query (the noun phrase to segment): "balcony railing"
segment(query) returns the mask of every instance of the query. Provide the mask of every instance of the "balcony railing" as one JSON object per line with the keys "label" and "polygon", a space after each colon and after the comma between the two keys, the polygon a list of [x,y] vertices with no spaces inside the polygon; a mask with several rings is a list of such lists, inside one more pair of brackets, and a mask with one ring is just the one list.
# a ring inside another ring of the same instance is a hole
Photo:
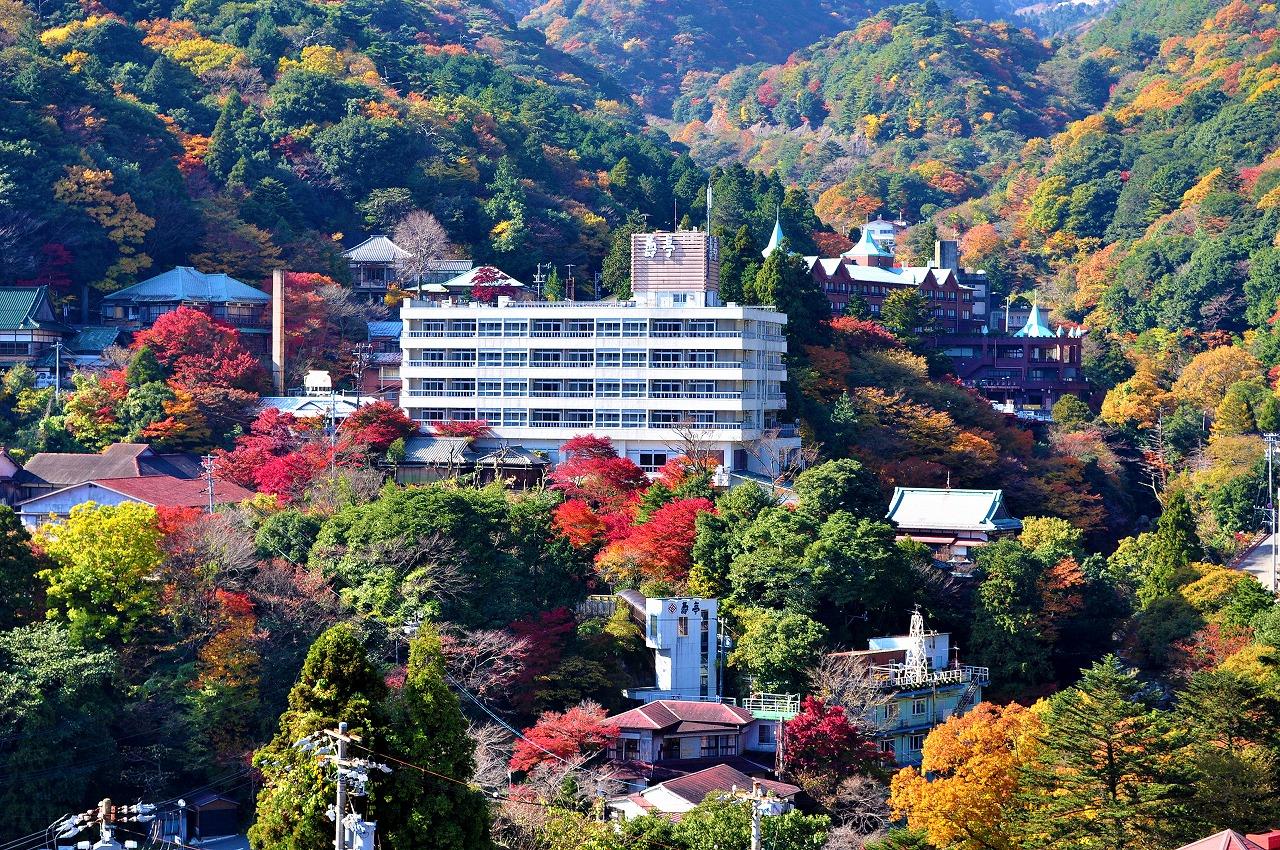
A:
{"label": "balcony railing", "polygon": [[752,427],[750,423],[738,422],[651,422],[648,427],[659,429],[674,429],[683,428],[691,431],[704,430],[737,430]]}
{"label": "balcony railing", "polygon": [[903,689],[926,688],[942,685],[967,683],[976,681],[979,685],[990,683],[989,668],[963,665],[927,671],[921,678],[902,664],[871,666],[872,678],[881,686]]}
{"label": "balcony railing", "polygon": [[798,714],[800,707],[800,699],[799,695],[769,693],[758,693],[745,698],[741,702],[741,707],[752,712],[790,714]]}
{"label": "balcony railing", "polygon": [[656,361],[649,364],[651,368],[733,368],[737,369],[744,368],[745,364],[741,361],[725,361],[717,360],[715,361],[702,361],[694,362],[678,361],[674,362],[668,361]]}

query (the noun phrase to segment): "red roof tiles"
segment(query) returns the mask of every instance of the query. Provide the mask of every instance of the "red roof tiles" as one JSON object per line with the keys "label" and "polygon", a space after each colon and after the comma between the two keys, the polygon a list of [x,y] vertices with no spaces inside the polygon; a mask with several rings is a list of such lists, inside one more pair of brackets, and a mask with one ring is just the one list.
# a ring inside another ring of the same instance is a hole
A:
{"label": "red roof tiles", "polygon": [[738,727],[746,726],[754,720],[753,715],[744,709],[716,702],[658,700],[622,713],[609,718],[610,724],[621,728],[634,729],[664,730],[683,722],[703,724],[715,724]]}

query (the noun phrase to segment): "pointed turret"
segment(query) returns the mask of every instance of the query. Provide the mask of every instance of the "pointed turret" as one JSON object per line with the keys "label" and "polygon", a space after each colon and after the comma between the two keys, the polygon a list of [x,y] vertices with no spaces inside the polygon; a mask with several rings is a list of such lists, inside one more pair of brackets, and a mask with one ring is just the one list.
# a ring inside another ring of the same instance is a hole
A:
{"label": "pointed turret", "polygon": [[856,265],[887,268],[891,267],[894,259],[894,254],[880,245],[872,235],[868,227],[863,227],[859,241],[841,256],[852,260]]}
{"label": "pointed turret", "polygon": [[1033,305],[1026,324],[1014,334],[1015,337],[1032,338],[1050,338],[1056,335],[1043,319],[1038,306],[1038,299],[1033,294]]}
{"label": "pointed turret", "polygon": [[768,258],[773,252],[779,250],[785,237],[780,224],[780,210],[778,208],[775,219],[775,226],[773,230],[767,246],[761,253],[764,258]]}

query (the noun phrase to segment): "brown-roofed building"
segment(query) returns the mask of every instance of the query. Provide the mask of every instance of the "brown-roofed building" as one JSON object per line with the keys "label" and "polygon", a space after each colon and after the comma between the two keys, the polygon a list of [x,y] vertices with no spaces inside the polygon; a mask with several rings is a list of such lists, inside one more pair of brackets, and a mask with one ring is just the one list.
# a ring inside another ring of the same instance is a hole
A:
{"label": "brown-roofed building", "polygon": [[[38,496],[20,503],[16,508],[24,524],[33,527],[44,522],[66,518],[74,507],[91,502],[100,505],[116,506],[128,502],[144,504],[156,507],[177,508],[181,507],[204,508],[209,504],[208,482],[200,479],[183,479],[165,475],[91,480]],[[253,492],[229,481],[214,479],[213,504],[231,504],[253,497]]]}
{"label": "brown-roofed building", "polygon": [[203,472],[198,456],[183,453],[159,454],[146,444],[130,443],[115,443],[96,454],[43,452],[33,455],[13,478],[20,500],[26,500],[71,486],[94,480],[132,478],[163,475],[181,479],[199,479]]}
{"label": "brown-roofed building", "polygon": [[614,762],[635,762],[652,765],[659,765],[692,760],[707,760],[706,764],[739,758],[747,748],[747,743],[758,738],[750,733],[762,722],[746,709],[718,702],[671,700],[657,700],[609,718],[609,723],[619,729],[619,736],[610,744],[609,755]]}
{"label": "brown-roofed building", "polygon": [[644,790],[609,800],[608,807],[616,817],[628,820],[650,814],[660,814],[677,818],[714,794],[750,793],[754,783],[764,792],[776,798],[782,804],[781,811],[790,809],[795,797],[802,790],[797,786],[772,780],[755,778],[727,764],[721,764],[658,783]]}

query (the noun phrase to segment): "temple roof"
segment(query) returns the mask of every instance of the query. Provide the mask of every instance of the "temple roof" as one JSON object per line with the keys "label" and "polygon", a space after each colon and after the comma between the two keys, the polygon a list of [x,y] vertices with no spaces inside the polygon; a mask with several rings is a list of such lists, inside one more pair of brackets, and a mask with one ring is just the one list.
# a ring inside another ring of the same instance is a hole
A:
{"label": "temple roof", "polygon": [[223,273],[206,274],[192,267],[176,267],[168,271],[105,296],[104,302],[151,302],[248,303],[266,304],[270,302],[270,295]]}

